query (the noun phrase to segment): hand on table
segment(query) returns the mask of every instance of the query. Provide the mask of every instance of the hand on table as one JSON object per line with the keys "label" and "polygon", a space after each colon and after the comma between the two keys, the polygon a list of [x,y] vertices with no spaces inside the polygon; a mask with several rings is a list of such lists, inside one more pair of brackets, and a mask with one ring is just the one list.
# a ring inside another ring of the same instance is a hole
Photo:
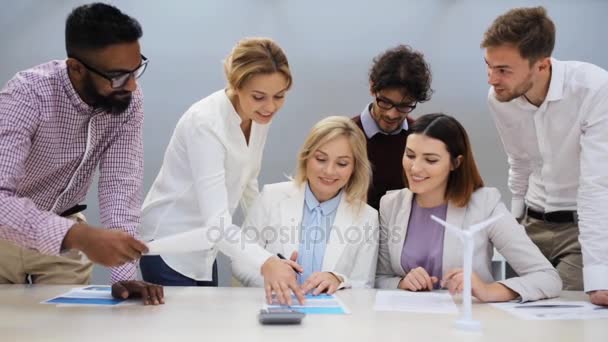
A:
{"label": "hand on table", "polygon": [[[508,287],[499,282],[486,283],[474,272],[472,272],[471,280],[472,296],[483,302],[499,302],[508,301],[519,297],[519,294]],[[463,292],[464,286],[464,271],[458,267],[447,272],[442,280],[442,287],[446,287],[452,295]]]}
{"label": "hand on table", "polygon": [[[458,294],[462,293],[464,288],[464,270],[460,268],[456,268],[448,271],[444,276],[441,282],[442,287],[447,288],[451,295]],[[478,275],[474,272],[472,272],[471,277],[471,281],[472,295],[478,299],[482,301],[487,301],[488,293],[487,284],[480,279]]]}
{"label": "hand on table", "polygon": [[398,288],[409,291],[431,291],[434,285],[439,281],[437,277],[433,276],[429,276],[428,272],[422,267],[418,267],[411,270],[398,284]]}
{"label": "hand on table", "polygon": [[134,281],[121,281],[117,282],[112,285],[112,296],[119,299],[136,298],[142,298],[144,305],[155,305],[164,304],[164,292],[162,286],[142,281],[132,280]]}
{"label": "hand on table", "polygon": [[264,285],[267,301],[270,305],[272,302],[272,293],[275,293],[280,304],[292,305],[291,294],[293,292],[301,304],[304,304],[304,294],[297,282],[296,272],[302,272],[303,271],[302,267],[293,260],[282,260],[275,256],[274,256],[267,259],[265,263],[262,266],[261,272],[264,279]]}
{"label": "hand on table", "polygon": [[343,280],[338,277],[338,276],[331,272],[314,272],[305,282],[302,286],[302,292],[307,293],[314,289],[312,295],[318,295],[324,292],[331,295],[336,292],[339,286]]}
{"label": "hand on table", "polygon": [[597,291],[593,291],[589,292],[590,300],[593,304],[597,305],[608,306],[608,290],[595,290]]}

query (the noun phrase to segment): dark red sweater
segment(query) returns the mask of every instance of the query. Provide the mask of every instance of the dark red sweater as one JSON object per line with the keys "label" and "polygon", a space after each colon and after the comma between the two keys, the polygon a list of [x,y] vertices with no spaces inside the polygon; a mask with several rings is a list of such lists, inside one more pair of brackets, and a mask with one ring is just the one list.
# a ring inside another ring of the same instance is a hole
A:
{"label": "dark red sweater", "polygon": [[[399,134],[393,135],[377,134],[371,138],[367,138],[367,147],[368,157],[371,163],[373,175],[368,194],[368,204],[378,210],[380,199],[388,190],[401,189],[405,187],[402,160],[405,149],[407,135],[407,131],[402,130]],[[351,119],[363,130],[360,116],[356,116]],[[408,118],[409,123],[414,122]]]}

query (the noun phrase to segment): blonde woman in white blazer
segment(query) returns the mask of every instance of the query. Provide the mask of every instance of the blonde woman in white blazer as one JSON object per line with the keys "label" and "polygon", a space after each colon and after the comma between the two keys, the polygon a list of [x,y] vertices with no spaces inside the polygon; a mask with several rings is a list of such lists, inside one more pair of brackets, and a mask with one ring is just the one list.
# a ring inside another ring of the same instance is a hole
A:
{"label": "blonde woman in white blazer", "polygon": [[[430,219],[430,214],[441,216],[448,222],[459,227],[466,227],[494,216],[503,215],[495,224],[475,235],[472,283],[473,295],[481,301],[509,301],[517,298],[523,302],[558,296],[561,290],[562,284],[557,272],[528,237],[523,229],[502,203],[498,189],[484,187],[475,163],[466,131],[456,119],[443,114],[428,114],[417,119],[409,131],[403,162],[408,188],[387,193],[380,201],[380,242],[376,281],[376,287],[417,291],[447,288],[452,294],[462,292],[463,286],[462,254],[464,249],[458,238]],[[496,282],[491,275],[491,261],[494,248],[503,255],[519,276]]]}
{"label": "blonde woman in white blazer", "polygon": [[214,93],[191,106],[178,123],[168,146],[162,166],[144,202],[140,235],[147,241],[198,229],[204,230],[202,236],[213,236],[207,232],[220,227],[220,239],[214,238],[213,247],[208,251],[156,256],[145,256],[139,261],[143,277],[149,282],[180,286],[217,286],[217,271],[213,272],[216,255],[219,250],[234,260],[245,260],[248,266],[264,276],[269,285],[267,295],[272,291],[276,292],[281,302],[290,303],[290,289],[303,301],[303,295],[298,285],[292,278],[294,263],[282,261],[256,244],[242,244],[240,240],[240,229],[232,224],[232,216],[239,203],[245,212],[259,193],[257,179],[259,173],[264,146],[271,119],[283,105],[286,93],[293,82],[286,55],[275,42],[266,38],[248,38],[239,41],[227,58],[224,65],[228,87]]}
{"label": "blonde woman in white blazer", "polygon": [[[338,289],[354,287],[373,287],[377,260],[378,218],[377,211],[365,203],[371,173],[366,151],[365,138],[359,128],[348,118],[335,116],[323,119],[314,126],[299,154],[296,176],[293,181],[266,185],[259,199],[250,211],[243,227],[245,236],[257,242],[271,253],[288,256],[303,267],[304,272],[298,276],[303,292],[317,294],[322,292],[333,293]],[[238,262],[233,264],[233,274],[247,286],[263,286],[263,281],[258,272]],[[323,209],[315,215],[312,208]],[[314,216],[318,215],[319,221],[315,221]]]}

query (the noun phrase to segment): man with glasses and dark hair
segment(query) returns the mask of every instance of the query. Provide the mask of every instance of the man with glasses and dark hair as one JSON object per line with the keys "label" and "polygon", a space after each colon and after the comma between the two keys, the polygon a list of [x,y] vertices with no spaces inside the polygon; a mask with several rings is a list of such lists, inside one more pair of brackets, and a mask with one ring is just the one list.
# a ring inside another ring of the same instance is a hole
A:
{"label": "man with glasses and dark hair", "polygon": [[368,204],[378,210],[380,198],[389,190],[405,188],[402,162],[408,130],[408,120],[413,121],[409,115],[416,107],[418,103],[428,101],[431,96],[431,72],[421,53],[416,51],[405,45],[400,45],[386,51],[374,59],[369,75],[370,93],[374,97],[374,101],[366,106],[361,114],[353,119],[366,135],[368,154],[373,170],[373,178],[368,193]]}
{"label": "man with glasses and dark hair", "polygon": [[[139,224],[143,177],[143,153],[142,134],[143,118],[142,95],[135,80],[143,74],[148,61],[141,53],[139,41],[143,33],[139,23],[116,8],[105,4],[96,3],[75,8],[67,18],[65,35],[68,60],[55,60],[18,73],[0,92],[0,283],[85,284],[90,281],[92,262],[111,267],[112,293],[117,297],[141,296],[146,304],[159,304],[163,302],[163,287],[134,280],[136,272],[135,262],[148,248],[134,237]],[[86,222],[81,212],[86,206],[82,205],[97,168],[99,172],[98,188],[102,228],[93,227]]]}

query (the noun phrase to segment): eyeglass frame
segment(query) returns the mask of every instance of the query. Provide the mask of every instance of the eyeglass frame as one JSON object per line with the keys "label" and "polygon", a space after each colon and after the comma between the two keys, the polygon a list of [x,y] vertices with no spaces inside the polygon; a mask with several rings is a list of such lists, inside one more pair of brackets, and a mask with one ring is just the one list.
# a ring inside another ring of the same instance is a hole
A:
{"label": "eyeglass frame", "polygon": [[[104,78],[110,82],[112,89],[119,89],[125,86],[131,77],[140,78],[144,73],[147,67],[149,59],[142,54],[140,54],[142,61],[139,66],[134,69],[130,71],[124,72],[117,76],[110,76],[106,73],[100,71],[84,62],[80,59],[72,55],[67,56],[76,60],[84,66],[89,70],[98,75]],[[139,75],[135,74],[143,67]],[[125,77],[123,81],[118,80],[123,77]],[[116,82],[120,82],[119,84],[115,84]]]}
{"label": "eyeglass frame", "polygon": [[[411,113],[416,107],[417,106],[417,102],[415,100],[413,105],[406,104],[402,102],[400,103],[396,103],[384,97],[379,96],[378,92],[375,95],[375,101],[378,106],[383,109],[388,110],[395,108],[399,113],[406,114]],[[384,106],[379,103],[382,102],[388,104],[388,106]],[[401,106],[401,108],[405,107],[406,109],[404,110],[400,109]]]}

